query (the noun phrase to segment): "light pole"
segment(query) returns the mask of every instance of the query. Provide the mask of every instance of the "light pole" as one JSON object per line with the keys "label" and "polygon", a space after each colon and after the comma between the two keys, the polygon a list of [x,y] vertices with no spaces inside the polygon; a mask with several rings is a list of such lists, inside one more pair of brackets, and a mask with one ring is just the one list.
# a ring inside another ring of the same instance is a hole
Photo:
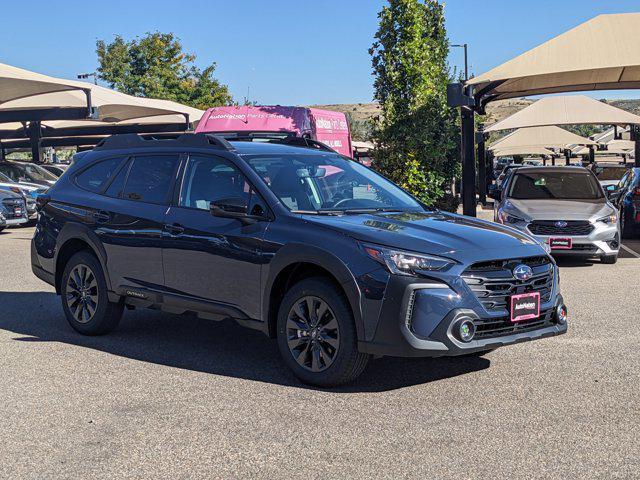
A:
{"label": "light pole", "polygon": [[90,72],[92,73],[88,73],[78,74],[77,77],[79,79],[88,79],[89,77],[93,77],[94,83],[96,86],[97,84],[97,73],[95,72]]}
{"label": "light pole", "polygon": [[469,78],[468,71],[468,45],[469,44],[466,43],[462,44],[452,44],[449,46],[454,47],[463,48],[464,50],[464,67],[465,75],[464,79],[466,82]]}

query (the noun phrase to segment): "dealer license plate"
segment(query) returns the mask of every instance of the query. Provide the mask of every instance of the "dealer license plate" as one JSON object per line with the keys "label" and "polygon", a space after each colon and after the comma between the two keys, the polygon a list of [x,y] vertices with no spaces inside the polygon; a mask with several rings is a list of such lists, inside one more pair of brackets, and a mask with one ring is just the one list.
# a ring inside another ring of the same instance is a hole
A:
{"label": "dealer license plate", "polygon": [[511,296],[510,309],[511,315],[510,317],[512,322],[518,322],[533,319],[540,316],[540,292],[532,292],[530,293],[520,294]]}
{"label": "dealer license plate", "polygon": [[550,238],[549,241],[550,248],[553,250],[568,250],[572,249],[572,238]]}

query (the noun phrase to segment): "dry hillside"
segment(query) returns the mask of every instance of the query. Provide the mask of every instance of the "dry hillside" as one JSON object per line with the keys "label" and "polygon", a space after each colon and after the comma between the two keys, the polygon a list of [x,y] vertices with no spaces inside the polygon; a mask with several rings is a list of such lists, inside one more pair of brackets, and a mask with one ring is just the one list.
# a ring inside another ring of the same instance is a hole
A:
{"label": "dry hillside", "polygon": [[[344,112],[350,117],[353,127],[353,131],[355,139],[364,139],[368,136],[369,130],[368,124],[370,119],[380,113],[380,106],[376,103],[356,103],[354,104],[345,104],[317,105],[315,107]],[[513,99],[498,101],[491,103],[487,106],[487,115],[484,122],[487,125],[491,125],[513,114],[529,105],[535,101],[525,98],[520,99]],[[607,103],[627,111],[640,115],[640,100],[636,99],[622,99],[610,100],[602,99]]]}

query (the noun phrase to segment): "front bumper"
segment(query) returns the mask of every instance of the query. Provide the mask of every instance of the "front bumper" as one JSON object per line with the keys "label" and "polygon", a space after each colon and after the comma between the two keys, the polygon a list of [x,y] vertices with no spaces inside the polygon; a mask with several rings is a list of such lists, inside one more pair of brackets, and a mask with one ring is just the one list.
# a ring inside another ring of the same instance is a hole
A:
{"label": "front bumper", "polygon": [[14,226],[23,224],[27,222],[29,220],[25,217],[20,217],[18,218],[7,218],[6,221],[6,226]]}
{"label": "front bumper", "polygon": [[577,235],[555,235],[551,236],[541,235],[535,235],[528,229],[526,225],[510,225],[520,230],[533,237],[543,244],[549,244],[550,238],[571,238],[572,242],[572,249],[554,249],[550,252],[555,256],[567,256],[596,257],[604,255],[614,255],[618,254],[620,247],[620,232],[617,224],[613,225],[600,222],[595,222],[593,231],[588,235],[581,236]]}
{"label": "front bumper", "polygon": [[371,341],[359,341],[359,350],[373,355],[405,357],[424,357],[457,356],[496,348],[517,343],[563,334],[567,331],[567,324],[558,321],[555,312],[557,306],[563,304],[563,298],[557,291],[557,279],[550,300],[541,304],[541,318],[515,324],[505,323],[505,334],[476,335],[471,342],[462,342],[455,335],[454,328],[462,317],[471,318],[479,331],[490,323],[502,321],[505,312],[487,312],[474,294],[461,283],[456,285],[455,290],[448,285],[437,281],[417,281],[391,277],[387,287],[376,331]]}

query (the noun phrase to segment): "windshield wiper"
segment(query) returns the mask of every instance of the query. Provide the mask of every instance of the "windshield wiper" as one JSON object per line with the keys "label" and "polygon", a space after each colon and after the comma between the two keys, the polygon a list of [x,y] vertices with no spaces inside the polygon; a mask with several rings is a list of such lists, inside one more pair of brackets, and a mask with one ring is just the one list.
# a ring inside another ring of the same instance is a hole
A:
{"label": "windshield wiper", "polygon": [[345,211],[339,210],[293,210],[291,212],[296,214],[300,214],[323,215],[332,215],[336,216],[343,215]]}

